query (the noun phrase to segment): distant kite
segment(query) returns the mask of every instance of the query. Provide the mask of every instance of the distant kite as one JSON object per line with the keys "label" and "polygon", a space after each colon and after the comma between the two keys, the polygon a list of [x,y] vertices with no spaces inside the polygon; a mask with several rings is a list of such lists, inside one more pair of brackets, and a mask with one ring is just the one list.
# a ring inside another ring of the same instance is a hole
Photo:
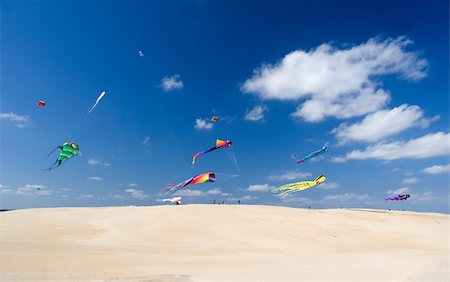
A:
{"label": "distant kite", "polygon": [[144,56],[143,52],[141,50],[137,51],[139,52],[139,56],[142,57]]}
{"label": "distant kite", "polygon": [[79,146],[75,143],[71,143],[67,142],[60,146],[56,147],[52,152],[50,152],[48,156],[50,156],[55,150],[60,149],[60,154],[55,163],[51,165],[48,169],[43,169],[46,170],[50,170],[54,168],[58,167],[74,156],[78,155],[79,151]]}
{"label": "distant kite", "polygon": [[44,107],[46,103],[45,101],[39,100],[37,104],[37,106],[42,107]]}
{"label": "distant kite", "polygon": [[211,119],[212,122],[217,122],[220,118],[216,116],[213,116]]}
{"label": "distant kite", "polygon": [[296,163],[302,163],[312,158],[314,158],[320,155],[325,153],[327,150],[327,144],[326,144],[319,150],[315,151],[300,159],[297,159],[295,155],[294,154],[294,158],[296,158]]}
{"label": "distant kite", "polygon": [[397,195],[386,198],[384,199],[387,201],[391,200],[392,201],[399,201],[406,200],[411,197],[409,196],[411,195],[406,194],[404,195]]}
{"label": "distant kite", "polygon": [[94,104],[88,112],[88,114],[92,112],[95,108],[99,102],[103,97],[106,94],[105,91],[102,91],[100,95],[99,95],[94,103]]}
{"label": "distant kite", "polygon": [[214,182],[216,177],[215,178],[215,173],[211,172],[207,172],[209,173],[203,173],[188,179],[176,185],[169,184],[164,188],[160,191],[162,192],[166,192],[166,194],[172,194],[185,187],[189,185],[197,184],[201,183],[210,182]]}
{"label": "distant kite", "polygon": [[202,155],[220,148],[227,148],[232,147],[232,141],[226,140],[227,141],[217,139],[216,142],[216,146],[213,147],[209,149],[198,153],[194,155],[192,160],[192,164],[195,164],[196,159],[201,155]]}
{"label": "distant kite", "polygon": [[172,197],[174,198],[169,198],[161,200],[164,202],[171,202],[173,204],[177,205],[181,204],[182,200],[182,198],[180,197]]}
{"label": "distant kite", "polygon": [[272,194],[273,192],[275,197],[276,196],[281,198],[285,198],[286,197],[292,193],[304,190],[320,184],[324,182],[327,178],[323,175],[322,175],[318,177],[313,181],[305,181],[287,184],[279,187],[272,190]]}

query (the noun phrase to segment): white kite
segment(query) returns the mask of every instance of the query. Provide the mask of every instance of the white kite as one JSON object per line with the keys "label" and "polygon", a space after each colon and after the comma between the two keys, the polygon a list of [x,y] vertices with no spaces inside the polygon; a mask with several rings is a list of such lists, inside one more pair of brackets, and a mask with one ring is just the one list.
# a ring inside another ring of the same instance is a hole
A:
{"label": "white kite", "polygon": [[138,51],[140,56],[141,57],[145,56],[144,55],[142,51],[141,50]]}
{"label": "white kite", "polygon": [[105,91],[102,91],[100,95],[97,98],[94,104],[88,112],[88,114],[93,111],[99,102],[103,97],[106,94]]}
{"label": "white kite", "polygon": [[173,204],[177,205],[181,204],[182,200],[182,198],[180,197],[174,197],[172,198],[164,199],[161,201],[166,202],[171,202]]}

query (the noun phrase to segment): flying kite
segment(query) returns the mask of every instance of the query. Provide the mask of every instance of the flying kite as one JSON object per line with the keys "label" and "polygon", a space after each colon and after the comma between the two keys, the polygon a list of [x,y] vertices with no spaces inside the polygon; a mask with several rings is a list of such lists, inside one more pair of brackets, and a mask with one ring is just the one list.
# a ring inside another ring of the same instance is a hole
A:
{"label": "flying kite", "polygon": [[181,189],[189,185],[197,184],[201,183],[210,182],[214,182],[216,177],[215,178],[215,173],[211,172],[206,172],[208,173],[203,173],[188,179],[176,185],[169,184],[164,188],[160,192],[166,191],[166,194],[172,194]]}
{"label": "flying kite", "polygon": [[387,201],[391,200],[392,201],[399,201],[406,200],[411,197],[409,196],[411,195],[406,194],[404,195],[397,195],[386,198],[384,199]]}
{"label": "flying kite", "polygon": [[51,152],[50,152],[48,156],[50,156],[55,150],[59,149],[61,150],[59,156],[55,162],[55,163],[51,165],[48,169],[44,169],[49,171],[52,169],[58,167],[64,163],[69,159],[79,154],[79,146],[75,143],[71,143],[67,142],[62,145],[57,147]]}
{"label": "flying kite", "polygon": [[201,155],[215,150],[221,148],[227,148],[232,147],[232,141],[226,140],[226,141],[218,139],[216,141],[216,146],[213,147],[209,149],[198,153],[194,155],[192,160],[192,164],[195,164],[196,159]]}
{"label": "flying kite", "polygon": [[105,91],[102,91],[100,95],[99,95],[94,103],[94,104],[88,112],[88,114],[93,111],[99,102],[103,97],[106,94]]}
{"label": "flying kite", "polygon": [[271,191],[276,195],[273,195],[281,198],[285,198],[292,193],[304,190],[320,184],[324,182],[327,178],[323,175],[322,175],[318,177],[313,181],[305,181],[287,184],[274,189]]}
{"label": "flying kite", "polygon": [[219,120],[220,118],[216,116],[213,116],[211,119],[212,122],[215,122]]}
{"label": "flying kite", "polygon": [[[314,158],[320,155],[325,153],[327,150],[327,144],[326,144],[319,150],[315,151],[300,159],[296,159],[296,164],[297,163],[302,163],[312,158]],[[295,155],[293,156],[296,158]]]}
{"label": "flying kite", "polygon": [[44,107],[46,103],[45,101],[39,100],[37,104],[37,106],[42,107]]}
{"label": "flying kite", "polygon": [[182,200],[182,198],[180,197],[172,197],[174,198],[169,198],[161,200],[164,202],[171,202],[173,204],[177,205],[181,204]]}
{"label": "flying kite", "polygon": [[139,52],[139,56],[142,57],[144,56],[143,52],[141,50],[137,51]]}

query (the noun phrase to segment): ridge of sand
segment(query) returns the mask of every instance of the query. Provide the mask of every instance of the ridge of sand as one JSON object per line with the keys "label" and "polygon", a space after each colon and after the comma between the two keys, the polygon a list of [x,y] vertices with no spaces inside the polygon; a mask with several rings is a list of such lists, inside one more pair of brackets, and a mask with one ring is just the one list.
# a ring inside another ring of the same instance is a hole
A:
{"label": "ridge of sand", "polygon": [[450,255],[449,238],[450,215],[446,214],[360,209],[344,209],[314,210],[269,206],[227,205],[182,205],[176,206],[82,208],[54,208],[17,210],[0,213],[0,281],[305,281],[340,281],[449,281],[449,259]]}

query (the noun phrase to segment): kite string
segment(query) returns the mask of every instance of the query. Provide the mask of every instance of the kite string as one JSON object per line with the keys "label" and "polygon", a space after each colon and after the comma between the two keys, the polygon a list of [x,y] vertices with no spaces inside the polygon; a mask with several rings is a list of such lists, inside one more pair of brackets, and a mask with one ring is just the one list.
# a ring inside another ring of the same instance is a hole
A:
{"label": "kite string", "polygon": [[50,117],[52,120],[66,136],[67,138],[68,136],[69,140],[74,140],[71,137],[57,121],[49,111],[44,107],[44,109]]}

